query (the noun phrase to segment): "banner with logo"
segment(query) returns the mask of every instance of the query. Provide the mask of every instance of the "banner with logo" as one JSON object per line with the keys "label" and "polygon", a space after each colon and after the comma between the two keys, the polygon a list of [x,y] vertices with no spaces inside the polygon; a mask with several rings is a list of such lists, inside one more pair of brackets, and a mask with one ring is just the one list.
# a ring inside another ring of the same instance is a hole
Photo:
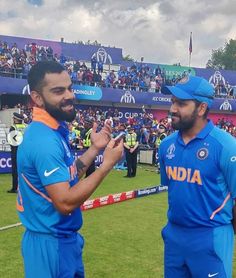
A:
{"label": "banner with logo", "polygon": [[200,76],[206,79],[212,84],[214,85],[219,84],[226,85],[228,82],[231,86],[235,86],[236,84],[236,71],[224,70],[205,69],[201,68],[195,68],[196,75],[199,76]]}
{"label": "banner with logo", "polygon": [[[9,152],[1,152],[0,150],[0,174],[7,173],[11,173],[12,171],[11,157],[11,153]],[[95,165],[98,166],[102,163],[103,159],[103,150],[99,152],[99,153],[96,157],[95,161]],[[77,151],[73,151],[73,153],[76,159],[82,155],[85,151],[86,150],[79,150]],[[119,162],[117,163],[120,164],[125,160],[125,156],[123,153],[123,156]]]}
{"label": "banner with logo", "polygon": [[0,94],[29,94],[29,91],[26,91],[27,84],[27,80],[25,79],[10,78],[6,77],[1,77],[0,75]]}
{"label": "banner with logo", "polygon": [[97,62],[101,62],[104,64],[121,64],[122,62],[122,49],[118,48],[113,48],[101,46],[87,45],[80,44],[74,43],[60,43],[61,47],[61,52],[67,57],[71,57],[75,60],[90,61],[92,57],[96,57]]}
{"label": "banner with logo", "polygon": [[171,97],[163,95],[159,93],[139,92],[134,91],[117,89],[105,88],[95,87],[82,85],[78,85],[74,84],[73,89],[75,96],[78,100],[89,100],[107,102],[111,102],[118,103],[126,105],[126,104],[153,105],[170,106],[171,101]]}
{"label": "banner with logo", "polygon": [[230,99],[225,99],[221,98],[223,99],[215,99],[212,107],[211,110],[214,110],[224,112],[236,112],[236,100]]}
{"label": "banner with logo", "polygon": [[142,189],[136,190],[135,192],[135,196],[136,198],[141,197],[147,196],[149,195],[156,194],[161,192],[168,191],[168,186],[157,185],[157,186],[150,187]]}
{"label": "banner with logo", "polygon": [[5,173],[11,173],[12,164],[11,163],[11,153],[9,152],[0,152],[0,174]]}
{"label": "banner with logo", "polygon": [[[93,106],[93,108],[95,112],[99,110],[103,111],[106,117],[106,113],[111,109],[111,111],[117,110],[119,119],[121,123],[127,122],[128,118],[131,117],[137,117],[140,119],[142,118],[144,114],[142,109],[140,108],[120,107],[102,106]],[[232,121],[235,126],[236,124],[236,114],[229,113],[225,114],[222,112],[226,112],[226,110],[222,110],[223,108],[224,100],[220,100],[222,101],[218,104],[221,109],[221,113],[216,113],[210,112],[209,117],[212,121],[216,124],[218,120],[223,118],[227,121]],[[147,113],[152,117],[155,119],[160,120],[167,117],[168,115],[168,110],[162,109],[155,109],[145,108],[146,113]],[[83,111],[88,109],[92,106],[90,105],[79,104],[75,107]]]}
{"label": "banner with logo", "polygon": [[49,46],[53,49],[53,53],[59,55],[61,54],[61,46],[60,42],[46,40],[29,38],[19,37],[10,36],[0,35],[0,40],[2,43],[6,42],[10,48],[15,44],[16,44],[17,48],[22,49],[24,49],[26,52],[28,46],[30,47],[33,45],[37,47],[37,48],[44,47],[49,47]]}
{"label": "banner with logo", "polygon": [[[95,165],[98,166],[102,163],[103,159],[103,151],[104,150],[100,151],[98,155],[96,156],[95,161]],[[80,157],[86,150],[84,149],[82,150],[80,150],[72,151],[75,158],[76,159]]]}
{"label": "banner with logo", "polygon": [[34,45],[35,48],[39,49],[42,47],[51,47],[53,51],[53,54],[57,54],[58,59],[62,53],[64,57],[69,57],[69,59],[74,60],[90,61],[92,57],[96,57],[97,61],[101,61],[104,64],[122,64],[122,49],[114,47],[107,47],[96,45],[90,45],[79,43],[70,43],[60,42],[45,40],[19,37],[7,36],[0,35],[0,41],[8,44],[10,48],[15,44],[16,44],[18,48],[26,50]]}
{"label": "banner with logo", "polygon": [[[140,105],[161,106],[167,108],[169,108],[171,104],[171,97],[159,93],[139,92],[134,91],[106,88],[94,87],[90,86],[74,85],[73,88],[75,96],[78,100],[90,100],[104,102],[111,102],[123,104],[136,104]],[[232,112],[236,112],[236,100],[232,99],[225,99],[214,99],[213,104],[211,110]]]}
{"label": "banner with logo", "polygon": [[[133,105],[137,104],[138,105],[161,106],[166,109],[170,108],[171,102],[171,97],[159,93],[141,92],[108,88],[104,88],[82,85],[73,84],[73,89],[76,99],[81,100],[95,101],[92,105],[96,105],[96,101],[103,102],[110,102],[122,104],[125,106],[130,104]],[[19,94],[29,94],[29,90],[26,79],[9,78],[4,77],[0,77],[0,93]],[[216,98],[213,102],[212,110],[224,112],[224,111],[231,112],[236,112],[236,100],[232,99]]]}
{"label": "banner with logo", "polygon": [[[139,108],[122,107],[118,107],[104,106],[93,106],[93,108],[95,112],[101,110],[105,115],[106,116],[110,109],[113,113],[115,110],[119,112],[118,113],[119,120],[123,123],[127,121],[130,117],[137,118],[141,119],[144,115],[143,109]],[[168,111],[164,110],[145,108],[145,112],[152,117],[159,120],[166,117],[168,115]],[[76,109],[84,111],[84,110],[88,110],[91,106],[92,105],[88,105],[78,104],[77,106],[76,104]]]}

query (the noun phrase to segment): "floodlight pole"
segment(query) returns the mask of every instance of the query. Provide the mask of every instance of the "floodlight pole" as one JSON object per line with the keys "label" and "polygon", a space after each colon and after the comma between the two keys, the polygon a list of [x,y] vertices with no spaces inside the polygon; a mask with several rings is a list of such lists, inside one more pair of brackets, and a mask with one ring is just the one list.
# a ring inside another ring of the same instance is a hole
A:
{"label": "floodlight pole", "polygon": [[189,67],[190,69],[191,61],[191,53],[189,53]]}

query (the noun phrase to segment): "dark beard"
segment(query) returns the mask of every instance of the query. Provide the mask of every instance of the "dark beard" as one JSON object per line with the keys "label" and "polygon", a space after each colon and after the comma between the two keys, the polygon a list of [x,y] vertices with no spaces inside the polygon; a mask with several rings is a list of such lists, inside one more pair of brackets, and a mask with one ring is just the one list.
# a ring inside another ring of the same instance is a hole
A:
{"label": "dark beard", "polygon": [[62,110],[61,107],[68,105],[74,105],[74,104],[73,100],[68,100],[60,104],[60,108],[53,106],[44,100],[45,108],[46,111],[54,118],[59,121],[62,121],[71,122],[75,119],[76,115],[76,111],[75,108],[69,113]]}
{"label": "dark beard", "polygon": [[173,120],[171,124],[173,129],[183,131],[187,131],[191,129],[195,125],[197,114],[197,107],[193,112],[191,116],[188,118],[181,118],[181,116],[175,113],[170,114],[177,117],[179,117],[179,122],[174,123]]}

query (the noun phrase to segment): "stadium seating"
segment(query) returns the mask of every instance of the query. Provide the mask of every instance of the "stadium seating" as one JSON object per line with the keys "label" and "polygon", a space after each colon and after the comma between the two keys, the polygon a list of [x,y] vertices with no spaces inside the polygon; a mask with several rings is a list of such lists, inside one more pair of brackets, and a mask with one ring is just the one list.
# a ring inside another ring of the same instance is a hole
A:
{"label": "stadium seating", "polygon": [[10,151],[10,146],[7,141],[7,135],[9,131],[9,130],[6,125],[7,124],[1,123],[0,124],[0,151]]}

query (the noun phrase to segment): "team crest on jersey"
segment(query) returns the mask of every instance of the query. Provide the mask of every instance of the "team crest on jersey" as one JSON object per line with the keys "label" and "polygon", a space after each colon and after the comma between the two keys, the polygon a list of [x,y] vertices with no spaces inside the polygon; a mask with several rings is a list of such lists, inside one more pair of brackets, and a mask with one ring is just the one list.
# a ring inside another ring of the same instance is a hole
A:
{"label": "team crest on jersey", "polygon": [[204,148],[202,148],[198,150],[197,153],[197,158],[201,160],[203,160],[207,158],[209,153],[208,149]]}
{"label": "team crest on jersey", "polygon": [[175,157],[175,145],[173,144],[171,144],[167,150],[167,155],[165,156],[169,159],[173,159],[171,158]]}

